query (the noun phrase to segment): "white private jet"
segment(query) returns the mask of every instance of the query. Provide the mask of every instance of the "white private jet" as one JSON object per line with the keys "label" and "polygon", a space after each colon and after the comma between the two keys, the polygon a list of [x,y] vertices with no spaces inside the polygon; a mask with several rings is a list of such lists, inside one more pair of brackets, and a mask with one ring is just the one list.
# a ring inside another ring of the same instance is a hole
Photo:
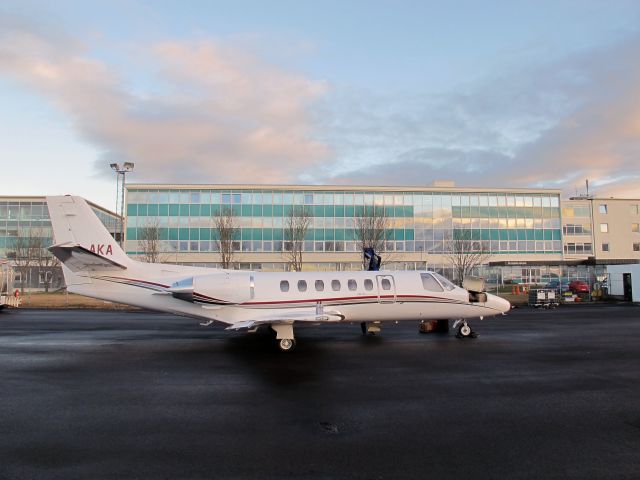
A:
{"label": "white private jet", "polygon": [[482,291],[470,291],[456,286],[435,272],[421,271],[297,272],[268,273],[137,262],[126,256],[83,198],[74,196],[46,197],[56,244],[48,249],[61,261],[68,292],[149,309],[204,319],[210,324],[216,321],[227,325],[227,330],[255,331],[261,325],[270,326],[276,333],[279,349],[290,352],[295,345],[294,324],[310,324],[360,322],[369,333],[380,332],[380,322],[406,320],[463,319],[462,335],[472,334],[465,319],[501,314],[510,310],[510,302]]}

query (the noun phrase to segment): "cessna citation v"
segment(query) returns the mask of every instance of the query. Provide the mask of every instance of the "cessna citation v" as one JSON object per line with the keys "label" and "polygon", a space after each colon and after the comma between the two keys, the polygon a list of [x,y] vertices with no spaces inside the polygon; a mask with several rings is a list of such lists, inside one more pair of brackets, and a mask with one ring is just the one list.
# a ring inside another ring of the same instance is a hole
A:
{"label": "cessna citation v", "polygon": [[307,324],[358,322],[370,333],[380,332],[380,322],[403,320],[463,319],[461,334],[468,335],[472,332],[465,320],[469,318],[497,315],[510,311],[510,302],[482,291],[484,287],[464,289],[456,286],[435,272],[422,271],[298,272],[253,272],[137,262],[126,256],[83,198],[74,196],[46,197],[56,244],[48,248],[62,263],[64,276],[69,292],[144,308],[204,319],[207,325],[216,321],[225,324],[228,330],[255,331],[264,324],[275,331],[279,349],[289,352],[295,346],[294,325]]}

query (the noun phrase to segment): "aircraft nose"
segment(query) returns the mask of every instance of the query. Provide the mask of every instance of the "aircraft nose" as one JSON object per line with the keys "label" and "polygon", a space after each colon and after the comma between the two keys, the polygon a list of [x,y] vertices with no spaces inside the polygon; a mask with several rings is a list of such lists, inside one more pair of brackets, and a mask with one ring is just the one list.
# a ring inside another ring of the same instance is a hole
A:
{"label": "aircraft nose", "polygon": [[510,302],[496,295],[488,294],[487,302],[487,306],[501,313],[505,313],[511,311],[511,306]]}

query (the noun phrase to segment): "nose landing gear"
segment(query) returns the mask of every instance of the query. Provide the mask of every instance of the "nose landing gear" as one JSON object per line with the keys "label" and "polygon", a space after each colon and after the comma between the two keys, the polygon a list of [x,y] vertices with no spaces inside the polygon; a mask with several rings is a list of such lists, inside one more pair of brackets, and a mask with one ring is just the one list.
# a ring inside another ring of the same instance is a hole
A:
{"label": "nose landing gear", "polygon": [[473,331],[471,327],[466,320],[458,320],[454,326],[455,327],[459,322],[460,324],[457,332],[456,337],[461,339],[466,338],[477,338],[478,335]]}

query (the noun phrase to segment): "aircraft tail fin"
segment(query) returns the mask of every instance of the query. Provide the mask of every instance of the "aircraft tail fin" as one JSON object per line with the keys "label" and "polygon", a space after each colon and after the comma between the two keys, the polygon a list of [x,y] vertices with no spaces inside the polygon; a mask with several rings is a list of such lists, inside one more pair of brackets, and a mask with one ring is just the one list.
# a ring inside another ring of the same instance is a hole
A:
{"label": "aircraft tail fin", "polygon": [[120,247],[84,199],[76,196],[52,196],[46,198],[53,230],[53,234],[56,244],[48,249],[68,268],[74,272],[116,270],[121,270],[131,266],[133,262]]}

